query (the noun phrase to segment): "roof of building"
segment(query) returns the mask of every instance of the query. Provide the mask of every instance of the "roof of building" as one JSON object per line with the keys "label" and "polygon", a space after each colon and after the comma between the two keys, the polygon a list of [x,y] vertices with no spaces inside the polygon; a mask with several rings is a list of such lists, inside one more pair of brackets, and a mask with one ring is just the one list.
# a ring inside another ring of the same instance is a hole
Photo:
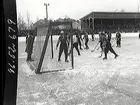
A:
{"label": "roof of building", "polygon": [[92,12],[88,14],[80,19],[81,20],[88,17],[90,18],[101,19],[110,19],[114,18],[117,19],[115,18],[120,19],[132,19],[137,18],[135,19],[140,19],[140,13],[138,12]]}

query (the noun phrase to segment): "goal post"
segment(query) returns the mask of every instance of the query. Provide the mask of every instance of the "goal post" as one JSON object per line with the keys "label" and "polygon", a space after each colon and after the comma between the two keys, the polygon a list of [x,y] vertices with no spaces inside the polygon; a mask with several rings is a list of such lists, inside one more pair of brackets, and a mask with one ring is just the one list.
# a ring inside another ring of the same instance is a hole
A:
{"label": "goal post", "polygon": [[66,24],[70,26],[70,28],[69,26],[71,32],[70,33],[73,31],[72,24],[72,22],[49,22],[48,24],[41,26],[37,27],[36,30],[36,39],[34,43],[32,57],[34,61],[30,62],[27,62],[30,64],[30,68],[32,65],[32,68],[35,72],[37,74],[41,73],[42,68],[44,71],[44,68],[46,72],[49,71],[53,71],[57,70],[58,71],[60,69],[74,68],[74,64],[73,51],[73,37],[72,33],[70,36],[71,40],[71,47],[72,51],[71,56],[71,62],[67,63],[63,62],[62,63],[58,63],[58,61],[56,60],[58,56],[56,56],[58,53],[59,52],[55,50],[54,47],[56,43],[55,37],[59,37],[57,36],[52,35],[52,28],[55,26]]}
{"label": "goal post", "polygon": [[[39,73],[41,68],[44,57],[44,56],[46,52],[46,50],[48,43],[48,42],[51,32],[52,27],[51,24],[52,26],[51,21],[48,26],[48,30],[45,41],[44,45],[41,56],[39,62],[37,69],[37,70],[34,72]],[[52,42],[52,41],[51,40],[51,42]]]}
{"label": "goal post", "polygon": [[[71,61],[72,69],[74,69],[74,62],[73,49],[73,34],[71,34],[71,39],[70,37],[71,41]],[[72,26],[71,31],[72,33],[72,31],[73,26],[71,22],[71,28]]]}

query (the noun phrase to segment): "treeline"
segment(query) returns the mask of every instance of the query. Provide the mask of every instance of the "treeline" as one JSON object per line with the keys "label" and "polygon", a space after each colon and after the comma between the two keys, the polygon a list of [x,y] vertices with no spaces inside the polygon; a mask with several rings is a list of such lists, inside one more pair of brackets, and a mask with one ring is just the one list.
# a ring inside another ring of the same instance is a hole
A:
{"label": "treeline", "polygon": [[21,36],[26,36],[27,34],[28,33],[33,34],[34,32],[33,27],[33,23],[29,13],[28,14],[28,10],[27,13],[26,18],[24,17],[19,13],[18,14],[17,22],[18,34],[19,38]]}

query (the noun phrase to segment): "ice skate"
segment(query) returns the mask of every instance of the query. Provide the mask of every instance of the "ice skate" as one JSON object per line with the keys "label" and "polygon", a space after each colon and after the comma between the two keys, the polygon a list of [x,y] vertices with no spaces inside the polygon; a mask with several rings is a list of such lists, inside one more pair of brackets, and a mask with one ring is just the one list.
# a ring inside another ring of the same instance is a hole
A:
{"label": "ice skate", "polygon": [[106,56],[105,58],[104,56],[103,60],[107,60]]}
{"label": "ice skate", "polygon": [[119,56],[116,54],[115,57],[115,59]]}
{"label": "ice skate", "polygon": [[65,60],[65,62],[69,62],[69,60]]}

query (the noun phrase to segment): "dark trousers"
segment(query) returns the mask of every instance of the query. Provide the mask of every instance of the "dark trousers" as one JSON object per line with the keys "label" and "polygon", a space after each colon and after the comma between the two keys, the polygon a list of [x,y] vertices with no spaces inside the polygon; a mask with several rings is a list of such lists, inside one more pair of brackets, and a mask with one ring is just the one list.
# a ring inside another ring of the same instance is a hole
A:
{"label": "dark trousers", "polygon": [[92,41],[94,41],[94,35],[92,33]]}
{"label": "dark trousers", "polygon": [[31,36],[27,38],[26,36],[26,47],[25,52],[27,52],[27,61],[30,60],[31,60],[31,56],[33,51],[33,46],[35,37]]}
{"label": "dark trousers", "polygon": [[[80,54],[80,52],[78,48],[78,43],[73,43],[73,48],[75,48],[78,54],[79,56]],[[68,55],[72,54],[71,53],[71,49],[69,53]]]}
{"label": "dark trousers", "polygon": [[117,47],[121,47],[121,40],[117,40]]}
{"label": "dark trousers", "polygon": [[74,47],[77,51],[78,55],[80,55],[80,52],[78,48],[78,43],[74,43],[73,45],[73,49]]}
{"label": "dark trousers", "polygon": [[111,45],[111,43],[107,43],[107,44],[104,50],[105,58],[107,58],[107,54],[109,51],[115,55],[117,55],[113,49]]}
{"label": "dark trousers", "polygon": [[90,48],[88,46],[88,40],[89,42],[88,38],[86,41],[85,39],[85,43],[86,49]]}
{"label": "dark trousers", "polygon": [[33,53],[27,53],[27,61],[31,60],[31,54]]}
{"label": "dark trousers", "polygon": [[82,45],[80,39],[78,39],[78,43],[80,47],[81,50],[82,48],[81,47]]}
{"label": "dark trousers", "polygon": [[109,37],[108,39],[109,43],[111,41],[111,37]]}
{"label": "dark trousers", "polygon": [[100,45],[102,51],[103,49],[103,42],[100,42]]}
{"label": "dark trousers", "polygon": [[67,45],[60,45],[59,51],[59,55],[58,59],[59,61],[64,50],[65,58],[65,62],[67,60],[68,54],[68,49]]}

